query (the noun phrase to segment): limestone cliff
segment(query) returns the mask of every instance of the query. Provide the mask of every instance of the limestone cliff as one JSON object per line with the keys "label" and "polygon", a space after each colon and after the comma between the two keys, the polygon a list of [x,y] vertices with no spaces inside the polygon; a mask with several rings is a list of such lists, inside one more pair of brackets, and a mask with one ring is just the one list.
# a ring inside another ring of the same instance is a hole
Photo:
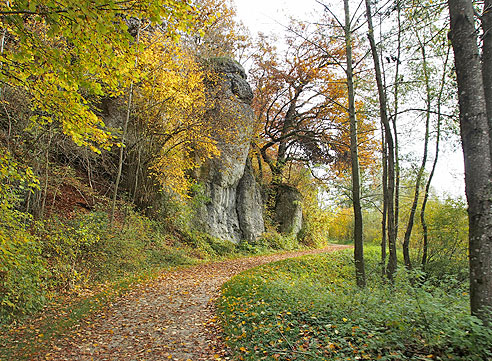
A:
{"label": "limestone cliff", "polygon": [[196,215],[194,224],[196,228],[213,236],[234,241],[255,239],[264,231],[263,214],[263,204],[259,188],[255,180],[251,165],[248,158],[251,137],[253,132],[254,118],[251,102],[253,95],[242,67],[235,61],[229,59],[219,58],[210,62],[213,71],[219,76],[219,80],[212,85],[211,93],[217,100],[214,108],[206,115],[212,119],[219,117],[224,125],[224,129],[217,129],[216,136],[221,155],[209,161],[201,167],[199,179],[204,185],[207,202],[201,206]]}

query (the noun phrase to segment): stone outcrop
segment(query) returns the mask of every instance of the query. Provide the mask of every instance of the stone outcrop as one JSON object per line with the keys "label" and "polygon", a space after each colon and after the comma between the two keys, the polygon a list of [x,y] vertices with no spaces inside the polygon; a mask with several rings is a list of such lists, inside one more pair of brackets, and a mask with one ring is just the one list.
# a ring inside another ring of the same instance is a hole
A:
{"label": "stone outcrop", "polygon": [[251,103],[253,95],[242,67],[235,61],[228,59],[221,58],[210,61],[213,71],[220,77],[212,86],[211,93],[217,100],[215,108],[207,113],[207,117],[217,123],[218,118],[224,129],[217,129],[216,137],[221,155],[209,161],[201,167],[199,179],[204,185],[207,202],[199,208],[195,218],[195,227],[213,236],[237,242],[242,239],[251,240],[256,238],[264,231],[261,195],[253,174],[251,165],[247,163],[251,137],[253,133],[254,117]]}
{"label": "stone outcrop", "polygon": [[263,205],[261,190],[256,181],[253,171],[251,161],[248,157],[244,173],[238,185],[236,206],[239,223],[242,233],[242,238],[247,241],[254,241],[260,234],[264,232]]}
{"label": "stone outcrop", "polygon": [[302,227],[302,196],[296,188],[286,185],[279,185],[275,209],[275,215],[278,225],[280,234],[297,235],[300,231]]}

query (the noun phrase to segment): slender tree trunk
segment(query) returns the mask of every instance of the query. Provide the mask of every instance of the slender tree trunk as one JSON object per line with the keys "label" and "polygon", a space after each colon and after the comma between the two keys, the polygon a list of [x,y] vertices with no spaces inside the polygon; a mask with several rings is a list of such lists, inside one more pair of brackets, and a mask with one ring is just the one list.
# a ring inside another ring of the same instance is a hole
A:
{"label": "slender tree trunk", "polygon": [[[425,46],[419,38],[419,43],[422,55],[423,69],[426,92],[426,114],[424,142],[424,147],[422,161],[416,177],[415,184],[414,196],[404,237],[403,246],[403,250],[404,262],[407,269],[411,269],[412,265],[409,250],[410,240],[419,199],[421,182],[427,161],[428,155],[429,131],[430,126],[431,96],[430,81]],[[416,37],[420,37],[417,33]]]}
{"label": "slender tree trunk", "polygon": [[359,287],[366,287],[363,247],[363,222],[361,206],[360,175],[358,153],[357,123],[355,107],[355,93],[353,79],[352,52],[352,43],[350,17],[349,4],[349,0],[344,0],[345,24],[344,32],[345,34],[346,54],[347,66],[346,71],[348,91],[350,130],[350,147],[351,159],[352,181],[352,196],[354,215],[354,257],[356,273],[356,282]]}
{"label": "slender tree trunk", "polygon": [[125,142],[126,138],[129,120],[131,112],[131,108],[133,92],[133,82],[130,85],[126,116],[124,121],[123,130],[120,149],[119,148],[119,152],[118,169],[113,192],[111,212],[111,218],[110,223],[113,228],[115,215],[116,207],[117,196],[119,185],[121,180],[124,155]]}
{"label": "slender tree trunk", "polygon": [[382,179],[383,201],[382,219],[381,226],[381,232],[382,236],[381,241],[381,256],[382,276],[386,276],[386,266],[387,248],[386,250],[387,242],[387,220],[388,192],[387,179],[388,181],[387,166],[387,151],[386,142],[383,129],[381,129],[382,133],[382,162],[383,170]]}
{"label": "slender tree trunk", "polygon": [[49,180],[49,164],[50,150],[52,139],[52,135],[51,128],[50,126],[49,133],[49,139],[47,145],[45,156],[45,179],[41,205],[40,210],[39,217],[42,221],[44,218],[48,190]]}
{"label": "slender tree trunk", "polygon": [[471,312],[488,324],[492,323],[492,312],[488,308],[492,306],[492,174],[489,129],[479,50],[477,40],[477,34],[474,24],[474,12],[472,2],[468,0],[448,0],[450,16],[450,37],[454,51],[460,111],[460,126],[465,165],[465,180],[469,219],[469,247]]}
{"label": "slender tree trunk", "polygon": [[400,92],[399,84],[401,80],[400,77],[400,73],[401,41],[402,28],[401,25],[401,11],[400,0],[396,0],[397,18],[398,33],[397,34],[397,55],[394,85],[394,114],[392,118],[392,122],[394,135],[395,168],[395,182],[394,199],[395,237],[398,238],[399,226],[399,220],[400,188],[400,173],[399,152],[399,148],[397,126],[397,122],[399,106],[399,90]]}
{"label": "slender tree trunk", "polygon": [[136,197],[138,191],[139,179],[139,175],[141,164],[141,148],[138,144],[137,146],[137,163],[135,173],[135,178],[134,185],[133,196],[132,198],[134,203],[135,203]]}
{"label": "slender tree trunk", "polygon": [[[132,102],[133,94],[133,89],[134,85],[132,79],[130,86],[125,120],[124,120],[122,137],[121,142],[121,146],[119,151],[119,155],[117,175],[115,182],[112,200],[110,223],[111,227],[113,227],[114,223],[117,196],[119,185],[121,179],[123,162],[124,156],[124,151],[125,143],[129,121],[131,113]],[[138,46],[140,35],[140,24],[137,30],[137,36],[136,43]],[[138,55],[135,59],[135,68],[138,64]]]}
{"label": "slender tree trunk", "polygon": [[366,13],[368,24],[368,36],[375,69],[375,74],[378,91],[381,123],[383,123],[388,153],[388,223],[388,234],[389,256],[387,271],[387,275],[390,280],[393,280],[397,267],[396,239],[395,226],[394,201],[395,177],[395,158],[393,137],[390,124],[387,113],[387,100],[386,91],[383,86],[382,79],[381,69],[374,36],[374,31],[372,19],[371,0],[365,0],[366,8]]}
{"label": "slender tree trunk", "polygon": [[428,199],[429,195],[430,187],[435,171],[439,156],[442,117],[441,112],[442,100],[444,89],[446,83],[446,79],[447,67],[449,59],[449,53],[450,49],[448,47],[448,50],[444,64],[440,87],[437,102],[437,129],[435,151],[435,155],[431,171],[428,178],[426,185],[420,214],[420,218],[423,231],[423,245],[422,258],[421,262],[422,268],[425,268],[428,258],[428,228],[425,217],[426,206]]}

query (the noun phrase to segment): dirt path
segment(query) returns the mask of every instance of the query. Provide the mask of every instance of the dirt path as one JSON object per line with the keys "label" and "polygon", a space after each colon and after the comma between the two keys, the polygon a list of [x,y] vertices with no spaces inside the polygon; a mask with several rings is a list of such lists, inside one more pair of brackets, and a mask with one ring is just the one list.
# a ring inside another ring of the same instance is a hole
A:
{"label": "dirt path", "polygon": [[127,294],[102,312],[94,315],[82,325],[72,329],[71,334],[54,344],[48,354],[39,360],[122,360],[126,361],[161,360],[172,360],[187,361],[225,359],[218,329],[215,320],[214,308],[212,300],[218,296],[221,285],[233,276],[244,270],[263,264],[283,259],[297,257],[302,255],[336,251],[348,247],[335,245],[321,250],[301,251],[211,263],[165,273],[152,283],[141,286]]}

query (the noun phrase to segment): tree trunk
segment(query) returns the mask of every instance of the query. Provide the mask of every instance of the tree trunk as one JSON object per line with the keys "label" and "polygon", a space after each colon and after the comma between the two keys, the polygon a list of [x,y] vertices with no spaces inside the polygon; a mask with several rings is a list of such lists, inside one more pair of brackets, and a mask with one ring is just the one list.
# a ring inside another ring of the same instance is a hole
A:
{"label": "tree trunk", "polygon": [[[122,169],[124,154],[125,140],[127,133],[128,125],[131,113],[132,100],[133,96],[133,88],[134,86],[133,81],[130,84],[128,100],[126,115],[123,126],[123,130],[120,150],[119,151],[119,157],[117,175],[115,182],[112,200],[111,214],[110,219],[110,224],[113,228],[115,215],[116,207],[117,194],[122,173]],[[137,30],[137,36],[136,43],[138,46],[140,35],[140,24]],[[135,68],[138,64],[138,55],[135,59]]]}
{"label": "tree trunk", "polygon": [[383,123],[388,153],[388,195],[387,200],[388,204],[387,208],[388,212],[387,218],[388,222],[388,234],[389,256],[387,271],[388,278],[392,281],[397,268],[396,238],[395,227],[394,200],[395,176],[395,158],[393,137],[390,124],[387,113],[387,100],[386,91],[383,86],[381,69],[374,36],[374,31],[372,19],[371,0],[365,0],[366,8],[366,14],[368,22],[368,36],[375,69],[375,74],[378,91],[381,123]]}
{"label": "tree trunk", "polygon": [[479,51],[477,43],[477,34],[474,24],[474,12],[471,0],[448,0],[450,16],[450,37],[455,56],[460,113],[460,125],[465,167],[465,174],[466,194],[468,203],[469,227],[470,296],[472,313],[489,325],[492,321],[492,311],[485,309],[492,306],[492,186],[491,181],[492,177],[489,128]]}
{"label": "tree trunk", "polygon": [[49,138],[46,150],[45,157],[45,174],[43,191],[41,207],[40,208],[39,217],[42,221],[44,218],[45,210],[48,191],[49,179],[49,159],[51,142],[52,138],[51,132],[51,128],[50,126],[49,134]]}
{"label": "tree trunk", "polygon": [[360,175],[358,153],[357,123],[355,107],[355,93],[353,79],[352,54],[352,43],[349,5],[348,0],[344,0],[345,24],[344,30],[345,36],[346,54],[347,66],[346,71],[348,92],[350,135],[351,170],[352,172],[352,196],[354,215],[354,257],[356,273],[356,282],[359,287],[366,287],[363,247],[363,222],[361,206],[360,183]]}
{"label": "tree trunk", "polygon": [[429,134],[430,122],[431,100],[431,94],[429,72],[425,49],[425,45],[420,39],[418,34],[415,35],[418,37],[422,56],[422,61],[426,93],[426,114],[424,142],[424,147],[422,160],[415,182],[414,197],[404,237],[403,246],[403,250],[404,262],[407,269],[411,269],[412,265],[409,250],[410,240],[419,199],[421,182],[427,161],[428,153]]}
{"label": "tree trunk", "polygon": [[399,92],[400,72],[401,42],[402,27],[401,24],[401,11],[400,0],[397,0],[395,5],[397,10],[397,23],[398,27],[397,42],[397,55],[394,85],[394,114],[392,117],[392,121],[394,136],[395,171],[394,207],[395,238],[398,238],[399,226],[400,182],[400,175],[399,152],[399,148],[397,127],[397,123],[399,104]]}
{"label": "tree trunk", "polygon": [[446,81],[447,67],[449,59],[449,53],[450,49],[448,47],[448,50],[444,64],[440,87],[437,102],[437,129],[435,151],[435,155],[431,171],[428,178],[426,185],[420,214],[420,218],[423,231],[423,244],[422,259],[421,263],[423,270],[427,264],[428,256],[428,229],[427,224],[425,218],[425,214],[426,206],[428,199],[429,195],[430,187],[435,171],[439,156],[440,146],[440,141],[442,117],[441,113],[442,99],[443,94]]}
{"label": "tree trunk", "polygon": [[[481,19],[481,23],[483,32],[482,39],[482,75],[484,87],[485,98],[487,113],[489,133],[489,143],[492,144],[492,67],[492,0],[485,0],[484,2],[483,11]],[[491,154],[491,160],[492,158],[492,145],[490,148]]]}
{"label": "tree trunk", "polygon": [[382,276],[386,276],[386,263],[387,251],[386,247],[387,243],[387,209],[388,201],[387,182],[388,178],[387,171],[387,151],[386,142],[383,129],[382,130],[382,158],[383,172],[382,177],[383,199],[383,208],[382,213],[381,232],[382,236],[381,243],[381,258]]}

